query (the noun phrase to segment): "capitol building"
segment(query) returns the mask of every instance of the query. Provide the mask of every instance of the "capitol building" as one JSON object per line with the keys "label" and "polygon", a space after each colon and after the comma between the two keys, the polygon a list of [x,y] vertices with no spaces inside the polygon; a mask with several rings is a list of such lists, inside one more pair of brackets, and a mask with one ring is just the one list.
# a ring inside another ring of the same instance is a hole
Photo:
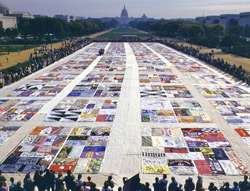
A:
{"label": "capitol building", "polygon": [[144,22],[151,20],[156,20],[152,18],[148,18],[145,13],[144,15],[143,13],[143,16],[139,18],[129,17],[128,12],[125,6],[125,4],[123,8],[124,9],[122,9],[120,17],[105,17],[101,18],[101,21],[104,22],[109,22],[113,19],[115,19],[118,23],[118,27],[121,28],[129,28],[129,24],[131,21]]}

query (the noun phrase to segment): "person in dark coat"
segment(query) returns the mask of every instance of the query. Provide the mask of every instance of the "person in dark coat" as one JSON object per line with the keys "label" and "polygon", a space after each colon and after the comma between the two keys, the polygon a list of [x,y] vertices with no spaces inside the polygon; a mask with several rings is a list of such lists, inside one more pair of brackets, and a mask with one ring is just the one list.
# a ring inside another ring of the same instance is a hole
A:
{"label": "person in dark coat", "polygon": [[72,174],[70,170],[68,170],[67,173],[67,175],[64,179],[64,180],[66,184],[67,190],[69,191],[70,190],[75,191],[73,189],[74,183],[73,182],[75,178],[73,174]]}

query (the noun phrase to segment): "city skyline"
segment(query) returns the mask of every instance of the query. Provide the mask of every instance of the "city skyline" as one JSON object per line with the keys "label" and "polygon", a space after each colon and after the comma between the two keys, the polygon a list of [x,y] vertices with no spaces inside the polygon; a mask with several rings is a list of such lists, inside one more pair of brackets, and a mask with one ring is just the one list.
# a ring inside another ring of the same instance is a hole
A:
{"label": "city skyline", "polygon": [[22,0],[21,2],[17,0],[0,0],[2,2],[7,6],[14,10],[19,11],[27,11],[33,14],[39,14],[44,15],[53,16],[57,14],[64,14],[77,16],[92,17],[100,18],[101,17],[113,17],[120,16],[120,13],[125,3],[129,16],[140,17],[145,13],[148,17],[157,18],[194,18],[198,16],[202,16],[226,14],[238,14],[241,12],[250,12],[250,1],[246,0],[237,1],[233,0],[214,0],[198,2],[195,0],[189,0],[188,2],[183,0],[177,0],[173,1],[165,0],[135,0],[137,1],[129,0],[102,0],[104,1],[96,0],[87,1],[85,0],[74,0],[74,2],[67,0],[55,0],[51,1],[47,0],[38,1],[30,0]]}

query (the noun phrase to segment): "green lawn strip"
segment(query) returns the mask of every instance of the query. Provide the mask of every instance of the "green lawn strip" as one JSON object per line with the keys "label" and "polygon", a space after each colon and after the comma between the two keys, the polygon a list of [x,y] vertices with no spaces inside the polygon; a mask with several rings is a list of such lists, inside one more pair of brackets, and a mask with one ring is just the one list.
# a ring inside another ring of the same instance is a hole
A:
{"label": "green lawn strip", "polygon": [[3,52],[8,52],[9,49],[9,52],[18,52],[18,50],[24,50],[34,48],[39,46],[36,45],[0,45],[0,51]]}
{"label": "green lawn strip", "polygon": [[148,37],[148,35],[144,33],[142,33],[136,30],[132,29],[115,29],[109,32],[96,37],[96,39],[112,38],[118,38],[123,36],[124,35],[137,35],[139,37],[143,38]]}

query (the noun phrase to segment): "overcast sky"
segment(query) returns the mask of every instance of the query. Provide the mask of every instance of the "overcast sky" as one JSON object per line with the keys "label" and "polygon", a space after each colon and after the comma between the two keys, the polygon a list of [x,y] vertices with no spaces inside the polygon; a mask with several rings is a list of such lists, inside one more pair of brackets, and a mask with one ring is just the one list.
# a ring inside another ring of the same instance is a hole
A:
{"label": "overcast sky", "polygon": [[120,16],[120,14],[124,4],[125,4],[128,11],[129,17],[141,17],[145,13],[148,17],[161,18],[193,18],[204,15],[206,16],[211,15],[217,15],[231,13],[250,12],[250,0],[0,0],[2,2],[6,5],[12,9],[16,11],[27,11],[33,14],[38,14],[52,16],[56,14],[65,14],[77,16],[94,17],[111,17]]}

